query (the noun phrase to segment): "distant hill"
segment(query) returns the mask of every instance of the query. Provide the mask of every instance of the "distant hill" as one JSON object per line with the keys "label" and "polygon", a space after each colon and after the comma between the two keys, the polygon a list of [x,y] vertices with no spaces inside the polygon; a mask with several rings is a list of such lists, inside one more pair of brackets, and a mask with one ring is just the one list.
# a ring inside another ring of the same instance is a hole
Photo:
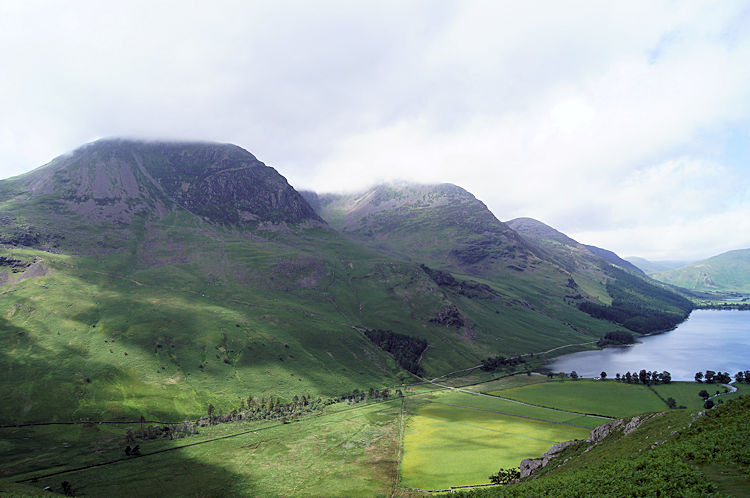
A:
{"label": "distant hill", "polygon": [[655,273],[667,271],[691,264],[689,261],[666,261],[662,260],[658,261],[652,261],[644,258],[632,256],[632,257],[623,258],[649,275]]}
{"label": "distant hill", "polygon": [[[665,286],[647,277],[640,271],[634,270],[613,252],[592,246],[584,246],[566,235],[536,220],[528,218],[520,218],[508,222],[509,226],[515,229],[529,242],[536,245],[554,261],[570,272],[578,287],[596,297],[596,300],[584,300],[578,303],[578,308],[594,317],[607,319],[640,333],[651,332],[670,328],[686,318],[692,308],[692,303]],[[604,293],[598,293],[600,281],[605,286]]]}
{"label": "distant hill", "polygon": [[602,260],[619,267],[640,274],[644,274],[639,268],[624,260],[612,251],[589,245],[582,244],[563,233],[533,218],[517,218],[506,222],[510,227],[529,241],[546,251],[561,265],[570,268],[584,268],[592,262],[599,264]]}
{"label": "distant hill", "polygon": [[620,257],[612,251],[591,245],[586,245],[584,246],[595,255],[614,265],[618,266],[622,268],[636,273],[645,274],[643,270],[630,262]]}
{"label": "distant hill", "polygon": [[741,249],[727,252],[702,261],[697,262],[672,270],[654,273],[652,277],[663,282],[693,290],[706,291],[723,291],[750,292],[750,249]]}

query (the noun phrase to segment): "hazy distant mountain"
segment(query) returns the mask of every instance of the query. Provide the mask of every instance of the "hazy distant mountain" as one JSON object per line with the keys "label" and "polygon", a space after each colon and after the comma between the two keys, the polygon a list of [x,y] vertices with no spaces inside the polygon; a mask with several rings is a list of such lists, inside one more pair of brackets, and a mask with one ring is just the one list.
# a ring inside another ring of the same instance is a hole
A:
{"label": "hazy distant mountain", "polygon": [[624,269],[643,274],[643,270],[630,262],[620,257],[612,251],[591,245],[585,245],[585,247],[591,251],[595,255],[610,263],[620,267]]}
{"label": "hazy distant mountain", "polygon": [[690,261],[667,261],[663,260],[657,261],[653,261],[643,258],[634,256],[625,258],[625,259],[639,268],[644,272],[649,275],[654,273],[667,271],[688,265]]}
{"label": "hazy distant mountain", "polygon": [[673,270],[655,273],[651,276],[655,279],[692,290],[711,291],[711,290],[726,291],[750,292],[750,249],[741,249],[727,252],[702,261],[696,262]]}

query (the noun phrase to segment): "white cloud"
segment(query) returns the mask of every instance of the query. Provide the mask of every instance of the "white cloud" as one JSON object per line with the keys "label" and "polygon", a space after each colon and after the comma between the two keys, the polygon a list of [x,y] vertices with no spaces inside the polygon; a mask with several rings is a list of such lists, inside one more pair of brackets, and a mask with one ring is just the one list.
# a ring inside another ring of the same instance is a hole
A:
{"label": "white cloud", "polygon": [[[118,135],[216,140],[238,143],[278,169],[296,186],[326,190],[359,188],[375,181],[396,178],[457,183],[478,195],[502,220],[521,215],[537,217],[572,235],[605,241],[618,252],[636,239],[644,245],[632,253],[650,254],[650,241],[627,230],[659,233],[662,250],[684,251],[690,225],[702,212],[726,220],[747,206],[747,184],[739,180],[729,185],[724,178],[743,178],[743,165],[723,161],[723,137],[733,130],[750,128],[750,36],[748,3],[741,1],[691,2],[393,2],[129,2],[101,5],[90,0],[60,3],[25,1],[0,3],[0,174],[6,176],[27,170],[96,137]],[[689,182],[698,174],[702,183]]]}

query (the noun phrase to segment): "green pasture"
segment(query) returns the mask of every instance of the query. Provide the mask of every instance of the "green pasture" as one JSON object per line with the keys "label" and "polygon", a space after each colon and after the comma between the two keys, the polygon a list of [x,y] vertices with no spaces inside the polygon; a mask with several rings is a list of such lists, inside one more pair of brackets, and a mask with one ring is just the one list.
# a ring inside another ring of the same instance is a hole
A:
{"label": "green pasture", "polygon": [[[700,391],[705,389],[710,395],[714,395],[718,389],[719,393],[724,393],[724,386],[719,384],[709,384],[693,382],[675,382],[668,384],[651,386],[665,399],[670,397],[674,398],[678,406],[684,406],[689,409],[694,410],[702,409],[704,404],[704,399],[697,395]],[[749,390],[747,384],[741,384],[736,383],[734,384],[739,390],[735,393],[729,393],[713,399],[716,404],[720,400],[723,402],[737,397],[742,394],[746,394]]]}
{"label": "green pasture", "polygon": [[599,381],[583,379],[563,381],[556,380],[513,388],[493,391],[488,393],[536,405],[582,413],[596,414],[614,417],[626,417],[646,412],[667,410],[667,405],[645,386],[611,381]]}
{"label": "green pasture", "polygon": [[[516,467],[522,459],[539,456],[555,443],[588,436],[590,429],[554,422],[561,418],[578,421],[580,417],[519,405],[511,407],[512,403],[486,397],[452,391],[433,395],[431,399],[422,401],[408,400],[409,416],[404,437],[401,471],[401,485],[405,487],[428,489],[442,489],[452,485],[474,484],[488,482],[488,476],[502,467]],[[538,420],[510,414],[515,411],[526,416],[549,416],[549,420]]]}
{"label": "green pasture", "polygon": [[[26,482],[38,488],[51,485],[59,493],[63,479],[69,481],[77,494],[92,496],[280,496],[371,496],[389,494],[395,485],[401,406],[400,398],[388,402],[350,405],[341,404],[321,415],[308,417],[288,424],[278,422],[236,423],[200,428],[197,435],[172,441],[165,439],[139,442],[143,457],[124,458],[125,428],[58,428],[13,429],[9,444],[27,457],[12,464],[2,464],[3,472],[18,480],[61,470],[102,463],[106,465]],[[28,445],[37,446],[32,452]]]}

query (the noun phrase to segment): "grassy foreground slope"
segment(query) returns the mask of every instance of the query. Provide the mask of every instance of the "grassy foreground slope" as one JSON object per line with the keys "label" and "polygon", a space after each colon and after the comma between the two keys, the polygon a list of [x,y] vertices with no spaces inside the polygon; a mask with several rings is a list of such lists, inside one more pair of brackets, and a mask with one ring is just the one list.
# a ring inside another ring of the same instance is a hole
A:
{"label": "grassy foreground slope", "polygon": [[705,291],[729,291],[750,293],[750,249],[743,249],[728,252],[672,270],[655,273],[651,276],[660,281],[692,290]]}
{"label": "grassy foreground slope", "polygon": [[518,484],[484,489],[462,494],[466,496],[561,496],[746,496],[750,491],[750,449],[747,444],[750,437],[750,425],[747,415],[750,410],[750,397],[745,396],[724,403],[700,416],[685,410],[641,416],[635,423],[640,426],[634,432],[626,431],[623,423],[597,444],[580,441],[564,450],[547,466],[529,479]]}

